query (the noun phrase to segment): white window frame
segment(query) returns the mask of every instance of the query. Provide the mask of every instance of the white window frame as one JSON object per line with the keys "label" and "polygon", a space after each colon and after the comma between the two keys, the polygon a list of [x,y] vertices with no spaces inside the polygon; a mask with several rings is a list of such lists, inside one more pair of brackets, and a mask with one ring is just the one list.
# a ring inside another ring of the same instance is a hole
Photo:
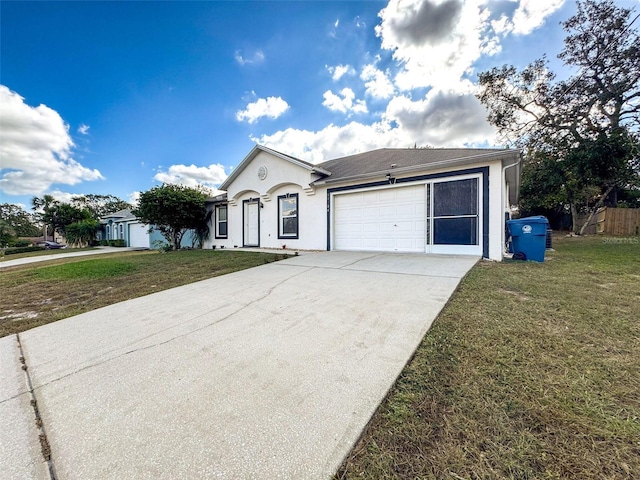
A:
{"label": "white window frame", "polygon": [[[215,205],[215,239],[224,239],[228,238],[228,231],[229,227],[228,220],[228,204],[224,204],[220,205]],[[220,224],[225,224],[226,233],[222,234],[220,232]],[[223,220],[220,219],[220,213],[221,209],[225,211],[225,219]]]}
{"label": "white window frame", "polygon": [[[287,194],[278,196],[278,239],[299,239],[299,196],[296,192],[292,194]],[[284,216],[282,212],[282,201],[289,201],[293,199],[295,199],[296,208],[295,209],[295,214],[291,215]],[[290,219],[295,218],[296,222],[296,226],[295,233],[284,233],[284,223],[285,219]]]}

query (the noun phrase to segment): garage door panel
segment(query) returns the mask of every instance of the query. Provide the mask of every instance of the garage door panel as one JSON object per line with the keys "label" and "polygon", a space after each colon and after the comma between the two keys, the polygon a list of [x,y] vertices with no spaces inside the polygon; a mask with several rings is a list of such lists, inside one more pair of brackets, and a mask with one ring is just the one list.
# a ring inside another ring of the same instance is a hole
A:
{"label": "garage door panel", "polygon": [[148,229],[147,225],[138,224],[130,223],[129,226],[129,246],[134,247],[150,248]]}
{"label": "garage door panel", "polygon": [[341,249],[384,251],[425,252],[424,220],[425,216],[424,185],[417,186],[389,188],[381,190],[335,195],[334,200],[334,248]]}

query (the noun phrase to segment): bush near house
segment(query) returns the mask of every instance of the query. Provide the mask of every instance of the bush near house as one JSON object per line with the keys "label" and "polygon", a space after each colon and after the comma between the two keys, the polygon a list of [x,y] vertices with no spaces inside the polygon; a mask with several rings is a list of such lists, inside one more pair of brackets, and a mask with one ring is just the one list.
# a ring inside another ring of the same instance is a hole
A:
{"label": "bush near house", "polygon": [[124,239],[117,239],[113,240],[100,240],[99,245],[101,246],[122,247],[126,247],[126,243]]}

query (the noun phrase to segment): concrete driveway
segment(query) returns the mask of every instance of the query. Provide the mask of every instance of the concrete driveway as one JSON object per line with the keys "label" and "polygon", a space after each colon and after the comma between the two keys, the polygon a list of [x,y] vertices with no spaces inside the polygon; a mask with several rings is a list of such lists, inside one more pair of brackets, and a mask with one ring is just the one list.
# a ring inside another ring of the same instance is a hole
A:
{"label": "concrete driveway", "polygon": [[[58,479],[106,479],[121,478],[330,479],[457,285],[478,258],[466,257],[338,252],[308,254],[120,303],[25,332],[0,339],[0,462],[4,478],[47,478],[52,468]],[[32,386],[51,450],[50,466],[42,460],[28,383]],[[24,356],[28,375],[21,370],[20,356]]]}

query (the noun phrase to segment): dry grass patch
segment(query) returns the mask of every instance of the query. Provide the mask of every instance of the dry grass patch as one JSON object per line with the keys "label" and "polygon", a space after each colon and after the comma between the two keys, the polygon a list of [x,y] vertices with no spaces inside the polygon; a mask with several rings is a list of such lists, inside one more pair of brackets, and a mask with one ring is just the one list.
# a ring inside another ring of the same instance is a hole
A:
{"label": "dry grass patch", "polygon": [[0,270],[0,290],[2,294],[2,304],[0,308],[0,337],[21,331],[125,300],[244,269],[285,258],[287,255],[238,251],[189,250],[162,254],[155,251],[127,252],[85,257],[74,257],[14,267],[6,267]]}
{"label": "dry grass patch", "polygon": [[600,237],[555,239],[554,248],[546,263],[480,263],[469,274],[433,326],[360,440],[335,477],[341,479],[640,479],[640,244],[607,244]]}

